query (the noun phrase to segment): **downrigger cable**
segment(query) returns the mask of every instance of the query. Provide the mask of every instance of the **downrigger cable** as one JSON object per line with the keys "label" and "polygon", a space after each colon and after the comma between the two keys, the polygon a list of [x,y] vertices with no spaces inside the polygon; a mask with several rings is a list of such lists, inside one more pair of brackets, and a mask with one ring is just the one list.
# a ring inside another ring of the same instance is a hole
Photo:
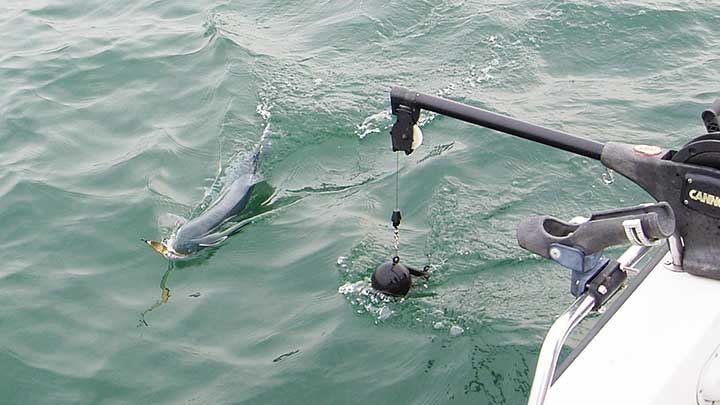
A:
{"label": "downrigger cable", "polygon": [[[396,182],[395,207],[391,216],[391,221],[393,228],[393,240],[394,256],[391,261],[386,262],[377,267],[371,276],[372,287],[377,290],[391,295],[402,296],[406,295],[410,289],[412,284],[411,276],[428,277],[429,265],[422,270],[418,270],[410,266],[400,263],[399,247],[400,243],[399,229],[402,217],[399,205],[399,155],[396,153],[396,169],[395,178]],[[401,113],[391,131],[394,153],[403,150],[408,155],[422,143],[422,133],[416,122],[419,117],[419,110],[416,115],[410,111]]]}
{"label": "downrigger cable", "polygon": [[396,201],[395,208],[392,214],[391,219],[392,224],[393,228],[393,235],[395,255],[397,257],[399,257],[399,245],[400,241],[399,236],[399,228],[402,218],[399,206],[399,155],[396,154],[396,172],[395,176],[396,180],[396,192],[395,199]]}

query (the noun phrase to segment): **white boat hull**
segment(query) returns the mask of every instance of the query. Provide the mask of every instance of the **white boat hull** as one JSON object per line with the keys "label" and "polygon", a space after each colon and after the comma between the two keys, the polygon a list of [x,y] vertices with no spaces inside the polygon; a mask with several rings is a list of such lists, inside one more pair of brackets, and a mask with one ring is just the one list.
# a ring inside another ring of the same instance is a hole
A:
{"label": "white boat hull", "polygon": [[[669,258],[669,253],[647,276],[560,376],[549,390],[545,403],[554,405],[571,404],[651,404],[655,405],[704,404],[703,393],[698,394],[701,371],[711,369],[720,370],[720,366],[711,368],[711,362],[720,344],[720,281],[667,270],[662,263]],[[704,395],[711,398],[720,387],[707,386]],[[704,385],[714,385],[715,375],[704,375]]]}

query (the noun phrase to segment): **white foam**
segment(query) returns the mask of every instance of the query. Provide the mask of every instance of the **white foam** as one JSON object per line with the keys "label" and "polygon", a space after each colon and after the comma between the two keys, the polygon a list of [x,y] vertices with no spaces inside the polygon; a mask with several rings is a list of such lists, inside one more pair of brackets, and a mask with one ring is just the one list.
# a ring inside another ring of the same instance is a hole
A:
{"label": "white foam", "polygon": [[461,327],[456,325],[453,325],[450,329],[450,335],[454,337],[461,335],[464,331],[465,330]]}
{"label": "white foam", "polygon": [[389,128],[392,121],[390,115],[391,115],[389,111],[383,111],[369,116],[364,119],[362,123],[357,125],[355,133],[359,138],[363,139],[368,135],[374,133],[378,133]]}
{"label": "white foam", "polygon": [[271,116],[270,108],[271,108],[269,104],[266,102],[262,102],[256,106],[256,113],[260,115],[265,121],[269,120]]}

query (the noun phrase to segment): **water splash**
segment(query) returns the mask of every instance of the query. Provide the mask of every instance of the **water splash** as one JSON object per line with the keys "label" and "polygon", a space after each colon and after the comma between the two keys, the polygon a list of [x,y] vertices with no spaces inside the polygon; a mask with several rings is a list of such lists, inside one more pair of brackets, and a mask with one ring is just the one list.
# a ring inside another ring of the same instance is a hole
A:
{"label": "water splash", "polygon": [[161,231],[161,234],[166,235],[177,229],[187,221],[184,217],[174,214],[168,212],[161,214],[158,218],[158,225]]}
{"label": "water splash", "polygon": [[263,120],[267,121],[270,119],[271,115],[271,110],[270,112],[271,107],[267,101],[263,101],[256,106],[256,113],[261,116]]}
{"label": "water splash", "polygon": [[357,125],[355,133],[361,140],[368,135],[374,133],[378,133],[384,130],[388,130],[392,121],[391,115],[389,111],[383,111],[369,116],[364,119],[362,123]]}
{"label": "water splash", "polygon": [[[256,164],[254,159],[255,149],[249,151],[243,150],[239,150],[233,153],[224,166],[219,161],[217,174],[206,189],[201,201],[194,207],[189,218],[193,218],[204,211],[223,194],[227,186],[231,184],[241,175],[252,172],[255,168],[251,167]],[[257,151],[262,155],[270,144],[271,131],[269,122],[267,122],[257,143]],[[265,119],[269,119],[270,115],[268,107],[257,113]],[[258,105],[258,109],[262,105],[267,107],[266,103]]]}
{"label": "water splash", "polygon": [[373,316],[377,322],[382,322],[387,320],[393,316],[395,312],[390,306],[393,302],[401,302],[405,300],[388,296],[372,288],[368,279],[364,279],[354,282],[348,282],[342,285],[338,289],[338,293],[347,297],[348,301],[357,308],[356,311],[359,314],[367,313]]}
{"label": "water splash", "polygon": [[[368,135],[385,131],[389,131],[393,121],[391,113],[388,111],[383,111],[371,115],[365,118],[362,123],[356,125],[355,135],[362,139],[363,139]],[[418,121],[418,126],[422,127],[433,121],[438,114],[428,111],[423,110]]]}
{"label": "water splash", "polygon": [[[344,296],[356,314],[373,317],[375,324],[387,322],[425,328],[436,334],[449,334],[452,338],[464,334],[466,330],[474,330],[472,325],[480,323],[469,321],[463,313],[445,308],[444,297],[438,297],[433,290],[438,287],[431,282],[421,282],[417,278],[409,295],[404,297],[398,297],[387,295],[372,288],[368,270],[374,262],[371,257],[377,257],[376,253],[365,257],[368,252],[381,247],[365,242],[348,256],[339,256],[336,263],[344,283],[338,287],[338,293]],[[437,265],[432,268],[438,270]]]}
{"label": "water splash", "polygon": [[461,327],[456,325],[452,325],[454,326],[451,326],[449,332],[451,336],[456,337],[461,335],[464,331],[465,330]]}

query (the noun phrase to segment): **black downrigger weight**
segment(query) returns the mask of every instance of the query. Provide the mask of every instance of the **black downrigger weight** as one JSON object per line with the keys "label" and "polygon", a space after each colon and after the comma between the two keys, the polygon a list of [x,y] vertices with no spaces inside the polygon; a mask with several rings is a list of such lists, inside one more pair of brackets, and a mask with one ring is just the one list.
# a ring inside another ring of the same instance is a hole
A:
{"label": "black downrigger weight", "polygon": [[408,139],[421,111],[427,110],[474,124],[547,145],[600,161],[608,168],[614,170],[639,185],[658,201],[664,201],[670,206],[674,214],[676,224],[675,231],[667,241],[673,263],[665,263],[669,267],[703,277],[720,279],[720,267],[717,260],[720,255],[720,135],[718,121],[720,113],[720,100],[715,101],[711,107],[702,113],[702,118],[708,133],[692,140],[677,151],[655,145],[637,145],[615,142],[602,143],[532,124],[465,104],[413,91],[395,86],[390,93],[392,111],[397,117],[391,132],[393,150],[411,153],[413,149]]}
{"label": "black downrigger weight", "polygon": [[408,293],[412,285],[412,276],[427,278],[429,277],[428,273],[429,269],[419,270],[408,265],[401,263],[399,256],[394,256],[392,261],[386,262],[380,265],[373,273],[371,279],[371,284],[374,289],[389,294],[397,296],[403,296]]}

